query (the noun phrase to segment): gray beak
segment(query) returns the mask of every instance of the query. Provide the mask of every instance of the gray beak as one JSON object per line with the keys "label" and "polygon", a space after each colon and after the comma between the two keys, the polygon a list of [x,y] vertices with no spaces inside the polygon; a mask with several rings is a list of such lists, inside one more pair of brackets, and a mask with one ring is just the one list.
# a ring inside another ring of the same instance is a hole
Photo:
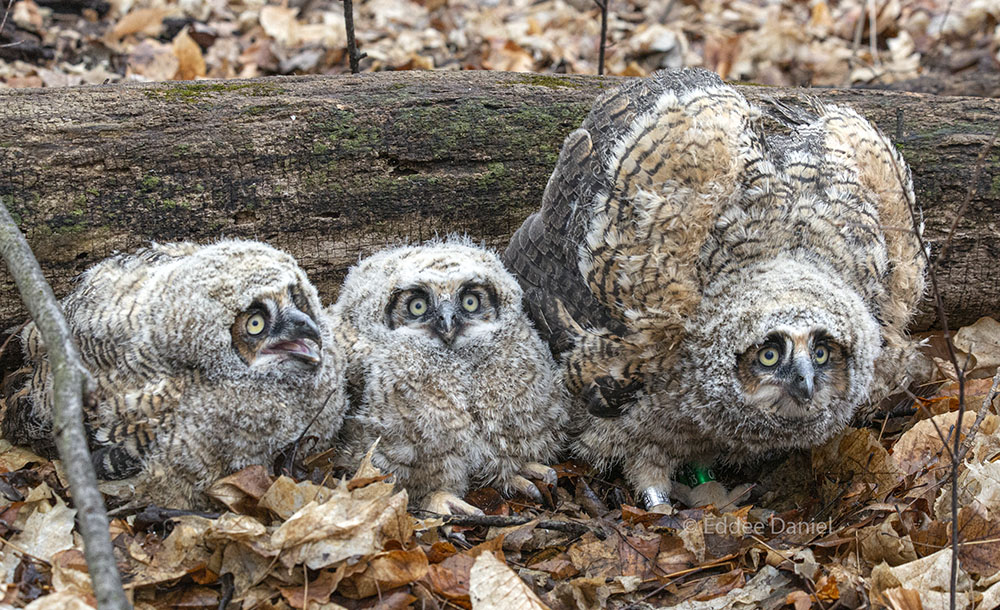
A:
{"label": "gray beak", "polygon": [[800,403],[808,402],[812,398],[814,391],[815,371],[810,358],[799,356],[794,359],[793,369],[788,389],[789,393]]}
{"label": "gray beak", "polygon": [[457,333],[458,326],[455,314],[455,309],[453,304],[449,302],[444,302],[439,308],[438,313],[434,321],[434,331],[442,340],[447,345],[451,345]]}
{"label": "gray beak", "polygon": [[319,349],[322,345],[321,331],[312,318],[293,306],[289,306],[281,310],[276,317],[270,335],[268,345],[263,349],[263,353],[283,353],[308,363],[315,364],[319,363],[321,359]]}

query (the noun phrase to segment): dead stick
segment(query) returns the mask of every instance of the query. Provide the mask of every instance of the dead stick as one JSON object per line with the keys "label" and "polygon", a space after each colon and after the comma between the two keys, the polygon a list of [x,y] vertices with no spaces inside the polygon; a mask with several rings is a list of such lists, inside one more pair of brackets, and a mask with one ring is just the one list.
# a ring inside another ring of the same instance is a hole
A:
{"label": "dead stick", "polygon": [[365,53],[359,53],[356,44],[354,23],[353,16],[353,0],[344,0],[344,12],[348,51],[349,60],[351,72],[355,74],[359,72],[359,61],[368,55]]}
{"label": "dead stick", "polygon": [[83,423],[82,403],[84,392],[92,381],[81,360],[69,328],[56,299],[27,242],[4,205],[0,204],[0,252],[17,286],[24,304],[40,332],[46,348],[53,375],[53,412],[55,441],[68,478],[81,534],[84,540],[85,555],[96,598],[101,609],[123,610],[131,607],[123,591],[113,552],[109,531],[109,523],[102,497],[98,489]]}
{"label": "dead stick", "polygon": [[604,75],[605,67],[605,60],[607,33],[608,5],[611,0],[594,0],[601,10],[601,35],[599,51],[599,58],[598,75]]}
{"label": "dead stick", "polygon": [[[446,515],[423,510],[415,511],[428,518],[440,518],[447,525],[470,527],[511,527],[530,523],[535,518],[522,516],[484,515]],[[549,520],[541,520],[536,523],[536,527],[556,531],[560,531],[576,535],[581,535],[589,532],[594,534],[601,539],[607,536],[602,530],[581,523]]]}

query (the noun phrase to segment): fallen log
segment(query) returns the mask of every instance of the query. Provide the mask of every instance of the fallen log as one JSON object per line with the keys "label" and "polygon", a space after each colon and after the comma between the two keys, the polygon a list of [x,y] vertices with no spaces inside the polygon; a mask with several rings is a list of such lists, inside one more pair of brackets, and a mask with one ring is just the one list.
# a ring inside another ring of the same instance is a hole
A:
{"label": "fallen log", "polygon": [[[537,205],[564,136],[582,121],[594,97],[617,81],[613,78],[485,72],[407,72],[328,77],[284,77],[239,81],[108,85],[76,88],[0,91],[0,200],[9,207],[31,244],[57,295],[65,295],[75,274],[114,251],[128,251],[154,240],[211,240],[224,236],[262,239],[297,256],[328,302],[334,299],[346,269],[364,255],[392,243],[460,232],[499,248]],[[924,211],[928,236],[936,254],[968,191],[977,158],[997,128],[1000,100],[933,96],[884,91],[806,90],[741,86],[751,100],[769,96],[793,103],[809,96],[852,106],[876,122],[896,142],[913,169],[918,201]],[[993,270],[1000,258],[1000,149],[987,152],[970,204],[938,271],[952,327],[1000,312],[1000,272]],[[13,327],[25,317],[9,273],[0,268],[0,329]],[[939,324],[927,306],[916,326],[924,330]]]}

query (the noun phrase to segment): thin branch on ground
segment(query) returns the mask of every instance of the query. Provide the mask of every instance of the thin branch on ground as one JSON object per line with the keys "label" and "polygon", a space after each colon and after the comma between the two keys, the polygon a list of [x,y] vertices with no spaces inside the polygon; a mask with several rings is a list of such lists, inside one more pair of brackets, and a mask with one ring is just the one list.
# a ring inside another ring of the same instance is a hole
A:
{"label": "thin branch on ground", "polygon": [[368,55],[365,53],[359,53],[356,42],[353,12],[353,0],[344,0],[344,13],[348,52],[351,73],[355,74],[360,71],[359,64],[360,60]]}
{"label": "thin branch on ground", "polygon": [[53,413],[55,442],[68,477],[80,532],[84,540],[85,555],[96,598],[101,609],[123,610],[131,607],[123,590],[110,539],[108,518],[92,464],[83,423],[82,401],[85,390],[92,381],[80,358],[69,328],[56,299],[24,237],[5,206],[0,203],[0,252],[17,286],[24,304],[40,332],[46,347],[53,374]]}
{"label": "thin branch on ground", "polygon": [[[444,525],[471,527],[510,527],[528,524],[536,519],[535,518],[524,516],[482,515],[453,515],[441,514],[423,510],[417,510],[413,512],[425,518],[434,518],[441,519]],[[534,526],[538,528],[563,532],[575,535],[581,535],[587,533],[593,533],[600,539],[606,538],[607,534],[599,528],[576,522],[548,520],[540,520]]]}

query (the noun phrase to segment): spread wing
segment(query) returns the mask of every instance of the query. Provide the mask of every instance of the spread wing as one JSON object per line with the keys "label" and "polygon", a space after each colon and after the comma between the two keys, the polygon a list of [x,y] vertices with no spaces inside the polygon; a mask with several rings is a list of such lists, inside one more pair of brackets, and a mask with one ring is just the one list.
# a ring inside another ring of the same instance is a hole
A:
{"label": "spread wing", "polygon": [[754,164],[763,162],[761,139],[754,127],[758,115],[745,99],[709,71],[662,72],[648,79],[632,81],[599,98],[582,127],[568,136],[544,194],[542,208],[519,228],[505,254],[505,262],[522,283],[531,315],[539,330],[566,366],[568,386],[584,398],[593,414],[614,415],[626,407],[645,376],[670,367],[687,318],[700,301],[699,252],[723,207],[733,200],[740,179],[754,180]]}
{"label": "spread wing", "polygon": [[[78,288],[60,302],[85,364],[99,385],[93,395],[85,398],[84,415],[98,476],[103,479],[122,479],[139,471],[144,455],[153,441],[153,429],[158,413],[169,412],[162,389],[150,388],[146,381],[166,374],[150,358],[149,350],[141,342],[140,330],[129,316],[131,308],[127,300],[135,298],[134,291],[128,289],[142,280],[153,266],[189,253],[196,246],[189,244],[172,244],[144,249],[134,254],[113,256],[89,269],[78,280]],[[47,351],[37,327],[31,322],[20,335],[25,355],[25,368],[18,373],[22,381],[17,390],[5,398],[2,428],[4,437],[16,443],[30,446],[43,455],[55,456],[55,448],[52,436],[52,376]]]}

